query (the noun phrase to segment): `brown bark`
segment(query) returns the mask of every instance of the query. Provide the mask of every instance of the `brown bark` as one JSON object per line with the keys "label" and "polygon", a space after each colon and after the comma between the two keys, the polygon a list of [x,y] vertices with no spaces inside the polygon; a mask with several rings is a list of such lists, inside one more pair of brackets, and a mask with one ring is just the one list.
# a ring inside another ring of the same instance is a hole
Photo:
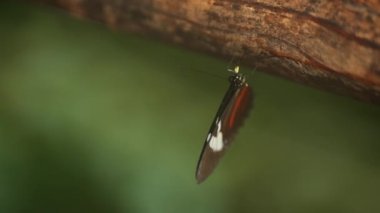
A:
{"label": "brown bark", "polygon": [[178,1],[168,0],[34,0],[63,8],[78,16],[100,21],[115,29],[130,31],[157,37],[186,46],[230,59],[234,57],[240,59],[241,63],[303,83],[380,104],[380,4],[379,0],[323,1],[301,0],[290,1],[270,0],[182,0]]}

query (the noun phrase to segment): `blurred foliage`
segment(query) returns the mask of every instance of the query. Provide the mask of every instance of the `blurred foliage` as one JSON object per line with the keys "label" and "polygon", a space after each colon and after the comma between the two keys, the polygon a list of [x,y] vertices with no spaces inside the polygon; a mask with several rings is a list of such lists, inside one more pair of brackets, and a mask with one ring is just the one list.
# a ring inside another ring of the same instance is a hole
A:
{"label": "blurred foliage", "polygon": [[232,147],[214,174],[203,184],[197,186],[194,177],[196,163],[210,124],[228,85],[226,69],[228,62],[166,44],[132,35],[113,32],[98,24],[77,20],[58,10],[18,2],[2,1],[0,5],[0,181],[0,212],[233,212],[380,212],[380,107],[320,91],[257,72],[249,79],[256,92],[256,105]]}

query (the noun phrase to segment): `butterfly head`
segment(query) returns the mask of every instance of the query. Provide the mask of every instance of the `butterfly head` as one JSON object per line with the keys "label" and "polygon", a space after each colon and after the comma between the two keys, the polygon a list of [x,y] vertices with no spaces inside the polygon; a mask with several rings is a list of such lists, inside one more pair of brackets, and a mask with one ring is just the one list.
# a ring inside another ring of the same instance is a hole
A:
{"label": "butterfly head", "polygon": [[233,72],[233,76],[232,74],[229,79],[230,83],[238,87],[240,87],[246,83],[246,79],[244,75],[241,73],[239,73],[239,66],[235,66],[234,69],[228,69],[229,72]]}

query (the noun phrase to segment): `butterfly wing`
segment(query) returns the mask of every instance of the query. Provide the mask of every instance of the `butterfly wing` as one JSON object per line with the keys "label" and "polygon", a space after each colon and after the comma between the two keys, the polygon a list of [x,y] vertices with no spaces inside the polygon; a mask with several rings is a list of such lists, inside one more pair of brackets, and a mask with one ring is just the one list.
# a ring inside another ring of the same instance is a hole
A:
{"label": "butterfly wing", "polygon": [[198,162],[196,173],[196,178],[198,183],[203,182],[213,171],[224,154],[227,147],[231,144],[233,137],[247,116],[250,109],[253,103],[253,95],[251,87],[245,83],[241,85],[233,84],[232,82],[224,98],[208,134],[202,150],[200,158]]}

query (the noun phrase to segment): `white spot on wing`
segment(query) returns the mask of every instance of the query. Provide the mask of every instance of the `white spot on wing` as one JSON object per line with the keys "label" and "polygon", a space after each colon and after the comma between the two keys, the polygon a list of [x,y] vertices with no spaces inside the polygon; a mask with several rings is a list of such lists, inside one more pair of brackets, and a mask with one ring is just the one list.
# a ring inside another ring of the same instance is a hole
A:
{"label": "white spot on wing", "polygon": [[220,119],[217,123],[217,132],[216,136],[215,136],[211,134],[211,139],[209,141],[209,147],[213,150],[211,151],[217,152],[222,150],[224,145],[223,140],[223,135],[221,131],[221,123]]}
{"label": "white spot on wing", "polygon": [[211,137],[212,136],[210,132],[207,137],[207,142],[209,142],[211,138]]}

